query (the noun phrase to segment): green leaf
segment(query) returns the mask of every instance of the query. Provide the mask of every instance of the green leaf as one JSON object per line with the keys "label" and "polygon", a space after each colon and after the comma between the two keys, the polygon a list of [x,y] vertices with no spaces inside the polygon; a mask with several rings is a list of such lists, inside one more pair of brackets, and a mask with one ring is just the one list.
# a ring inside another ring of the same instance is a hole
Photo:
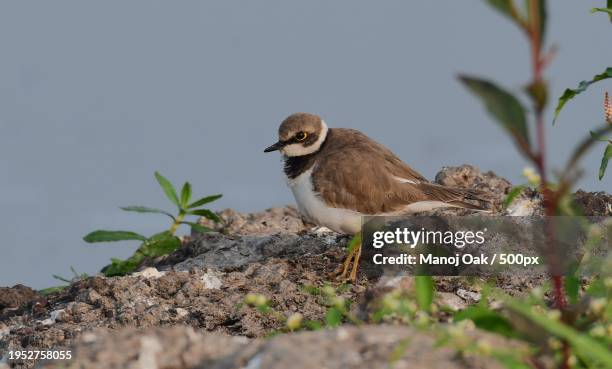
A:
{"label": "green leaf", "polygon": [[512,8],[511,0],[487,0],[487,3],[491,6],[495,8],[502,13],[509,16]]}
{"label": "green leaf", "polygon": [[597,279],[593,279],[589,285],[586,290],[586,294],[592,297],[596,297],[600,298],[607,297],[608,293],[609,293],[604,281],[603,282],[603,278],[595,278]]}
{"label": "green leaf", "polygon": [[518,99],[508,92],[499,87],[493,83],[485,80],[466,76],[460,76],[459,79],[471,92],[481,98],[487,110],[501,125],[506,130],[514,137],[520,147],[525,148],[529,148],[529,136],[525,112],[525,108],[521,104]]}
{"label": "green leaf", "polygon": [[609,139],[608,139],[603,135],[599,133],[592,131],[590,131],[590,134],[593,139],[598,141],[605,142],[609,142]]}
{"label": "green leaf", "polygon": [[565,340],[573,347],[575,352],[578,357],[599,363],[605,366],[612,362],[612,352],[604,345],[589,336],[588,334],[582,333],[563,323],[533,309],[531,305],[509,297],[508,296],[500,295],[506,307],[515,312],[524,316],[536,325],[553,335]]}
{"label": "green leaf", "polygon": [[612,132],[612,125],[608,124],[600,127],[595,130],[590,132],[589,136],[585,137],[576,147],[570,156],[565,168],[564,173],[571,173],[575,168],[579,161],[592,146],[598,142],[600,137],[605,137],[608,133]]}
{"label": "green leaf", "polygon": [[523,362],[524,359],[515,356],[511,354],[497,352],[493,351],[491,354],[495,359],[501,363],[508,369],[532,369],[533,367]]}
{"label": "green leaf", "polygon": [[86,279],[86,275],[85,273],[81,274],[77,272],[75,268],[72,266],[70,266],[70,269],[73,274],[75,278],[82,278],[84,274]]}
{"label": "green leaf", "polygon": [[196,215],[204,217],[218,223],[222,221],[221,220],[215,213],[210,210],[206,209],[195,209],[197,210],[192,210],[187,212],[187,214]]}
{"label": "green leaf", "polygon": [[170,213],[160,209],[147,207],[143,206],[124,206],[126,207],[121,207],[119,208],[125,211],[143,213],[152,213],[163,214],[168,216],[173,219],[175,219],[175,217],[171,214]]}
{"label": "green leaf", "polygon": [[572,99],[577,95],[583,92],[592,84],[605,79],[612,78],[612,67],[609,67],[602,73],[594,76],[591,80],[586,81],[581,81],[576,88],[572,89],[567,88],[559,99],[554,115],[553,124],[555,123],[561,111],[567,102]]}
{"label": "green leaf", "polygon": [[511,338],[515,338],[517,335],[510,322],[502,315],[482,305],[478,304],[479,305],[473,305],[455,314],[454,320],[457,321],[468,319],[473,321],[475,325],[481,329],[496,333]]}
{"label": "green leaf", "polygon": [[192,190],[191,185],[189,182],[185,182],[183,186],[181,191],[181,195],[180,204],[182,208],[186,208],[187,207],[192,194]]}
{"label": "green leaf", "polygon": [[72,283],[72,280],[66,278],[59,275],[53,274],[52,273],[52,277],[57,280],[68,283]]}
{"label": "green leaf", "polygon": [[522,185],[520,185],[512,188],[507,195],[504,200],[502,204],[503,208],[506,209],[510,206],[514,199],[520,195],[525,188],[526,186]]}
{"label": "green leaf", "polygon": [[331,327],[335,327],[340,325],[342,322],[342,315],[341,311],[334,307],[333,307],[328,310],[326,314],[325,319],[327,326]]}
{"label": "green leaf", "polygon": [[155,176],[158,182],[169,200],[176,205],[179,206],[179,201],[175,190],[173,186],[170,181],[160,174],[159,172],[155,172]]}
{"label": "green leaf", "polygon": [[203,233],[206,233],[211,231],[213,230],[207,227],[206,227],[194,222],[190,222],[184,221],[179,223],[182,224],[188,225],[190,226],[192,231]]}
{"label": "green leaf", "polygon": [[104,267],[101,271],[106,277],[119,276],[125,275],[137,269],[141,261],[142,263],[143,256],[139,254],[136,254],[126,260],[123,260],[115,258],[111,258],[111,264]]}
{"label": "green leaf", "polygon": [[99,230],[90,233],[83,238],[84,241],[89,243],[104,242],[109,242],[129,240],[139,240],[143,241],[147,238],[135,232],[127,231],[117,231]]}
{"label": "green leaf", "polygon": [[347,251],[350,252],[351,252],[361,244],[361,233],[358,233],[354,235],[348,243],[347,246]]}
{"label": "green leaf", "polygon": [[141,245],[137,251],[141,253],[145,256],[153,258],[164,255],[167,255],[181,246],[181,242],[179,238],[178,238],[168,231],[164,231],[154,235],[147,240]]}
{"label": "green leaf", "polygon": [[205,197],[202,198],[198,200],[187,206],[188,209],[195,208],[214,201],[222,197],[222,194],[216,194],[218,195],[213,195]]}
{"label": "green leaf", "polygon": [[608,13],[611,23],[612,21],[612,1],[608,1],[607,6],[607,8],[595,8],[591,9],[591,13],[600,12]]}
{"label": "green leaf", "polygon": [[579,293],[580,287],[580,282],[578,278],[573,274],[565,277],[564,280],[564,287],[566,292],[569,299],[572,304],[576,304],[578,300]]}
{"label": "green leaf", "polygon": [[604,12],[612,15],[612,8],[592,8],[591,11],[592,13],[599,12]]}
{"label": "green leaf", "polygon": [[512,0],[487,0],[487,2],[490,6],[494,8],[502,14],[515,21],[521,21],[517,12],[514,4]]}
{"label": "green leaf", "polygon": [[601,162],[599,170],[599,181],[600,179],[601,181],[604,176],[609,161],[612,157],[612,144],[608,144],[604,152]]}
{"label": "green leaf", "polygon": [[433,300],[434,290],[435,289],[432,277],[430,276],[415,276],[416,294],[417,302],[421,310],[426,311],[430,311],[431,305]]}
{"label": "green leaf", "polygon": [[315,331],[323,328],[323,326],[321,322],[312,320],[307,320],[304,324],[305,327],[309,330]]}
{"label": "green leaf", "polygon": [[57,286],[55,287],[51,287],[38,290],[38,294],[39,293],[44,296],[54,293],[60,292],[70,287],[68,286]]}

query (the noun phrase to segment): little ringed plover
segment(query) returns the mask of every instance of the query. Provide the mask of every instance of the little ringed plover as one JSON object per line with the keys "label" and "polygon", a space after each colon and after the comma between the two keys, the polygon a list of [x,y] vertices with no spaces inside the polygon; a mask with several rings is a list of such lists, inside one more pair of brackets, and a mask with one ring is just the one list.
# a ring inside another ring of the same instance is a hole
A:
{"label": "little ringed plover", "polygon": [[[474,190],[447,187],[432,183],[402,161],[388,149],[357,130],[341,128],[329,128],[319,116],[306,113],[296,113],[285,119],[278,129],[278,141],[263,151],[268,152],[279,150],[283,155],[286,180],[295,198],[299,212],[309,221],[340,233],[355,234],[361,230],[361,216],[382,215],[402,215],[445,207],[457,207],[484,210],[482,206],[470,202],[485,203]],[[346,277],[349,266],[354,257],[353,267],[349,279],[356,280],[360,245],[348,254],[341,276]]]}

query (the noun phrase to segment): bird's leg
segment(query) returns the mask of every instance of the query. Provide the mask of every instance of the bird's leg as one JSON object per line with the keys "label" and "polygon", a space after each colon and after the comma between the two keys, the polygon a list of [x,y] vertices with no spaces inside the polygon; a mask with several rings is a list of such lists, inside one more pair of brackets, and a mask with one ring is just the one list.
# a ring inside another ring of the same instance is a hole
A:
{"label": "bird's leg", "polygon": [[355,248],[348,250],[348,254],[344,262],[343,263],[342,271],[340,275],[340,279],[345,280],[346,280],[351,262],[353,259],[354,254],[355,256]]}
{"label": "bird's leg", "polygon": [[349,278],[354,283],[357,279],[358,268],[361,254],[361,240],[358,241],[360,242],[356,245],[355,250],[356,248],[355,253],[352,270],[350,275]]}
{"label": "bird's leg", "polygon": [[[357,278],[357,272],[359,260],[361,252],[361,234],[359,233],[349,241],[348,250],[348,254],[343,264],[342,272],[340,275],[340,279],[345,280],[350,280],[354,282]],[[349,268],[352,262],[353,266],[349,276]]]}

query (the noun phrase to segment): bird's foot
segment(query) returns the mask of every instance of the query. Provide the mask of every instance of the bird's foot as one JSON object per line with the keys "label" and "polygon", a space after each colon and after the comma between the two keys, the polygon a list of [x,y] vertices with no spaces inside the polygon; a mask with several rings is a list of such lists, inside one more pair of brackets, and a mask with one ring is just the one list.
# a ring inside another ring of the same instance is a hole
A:
{"label": "bird's foot", "polygon": [[337,278],[341,281],[346,282],[344,281],[356,282],[357,278],[359,262],[361,254],[361,240],[360,235],[356,235],[349,243],[348,250],[348,254],[342,266],[342,270],[339,274]]}

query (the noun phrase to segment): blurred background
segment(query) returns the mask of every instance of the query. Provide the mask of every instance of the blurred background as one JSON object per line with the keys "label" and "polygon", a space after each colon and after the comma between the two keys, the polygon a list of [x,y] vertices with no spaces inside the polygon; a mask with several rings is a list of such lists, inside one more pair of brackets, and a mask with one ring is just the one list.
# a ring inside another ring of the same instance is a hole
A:
{"label": "blurred background", "polygon": [[[237,1],[207,1],[3,2],[0,6],[0,194],[0,285],[23,283],[39,289],[59,284],[51,274],[70,276],[69,266],[92,275],[113,257],[129,257],[139,244],[133,243],[87,245],[81,237],[94,229],[129,229],[148,235],[169,226],[166,217],[121,212],[117,206],[138,204],[172,209],[152,175],[157,169],[177,185],[189,179],[196,197],[221,192],[225,196],[211,207],[254,211],[294,202],[283,180],[279,154],[263,154],[263,148],[276,141],[277,124],[293,111],[319,113],[331,127],[353,127],[382,142],[429,179],[443,166],[469,163],[519,182],[525,163],[518,155],[510,140],[488,116],[479,101],[457,82],[456,75],[462,72],[493,78],[516,93],[531,76],[526,39],[512,24],[481,1],[429,1],[283,0]],[[551,1],[547,42],[559,45],[557,57],[547,72],[555,100],[566,87],[572,87],[609,67],[612,54],[608,17],[589,13],[590,8],[604,5],[602,1]],[[603,120],[603,91],[610,83],[596,84],[565,107],[555,127],[547,126],[552,166],[561,166],[575,142]],[[598,182],[597,171],[604,147],[599,147],[584,160],[585,175],[579,186],[589,191],[611,190],[612,174]]]}

